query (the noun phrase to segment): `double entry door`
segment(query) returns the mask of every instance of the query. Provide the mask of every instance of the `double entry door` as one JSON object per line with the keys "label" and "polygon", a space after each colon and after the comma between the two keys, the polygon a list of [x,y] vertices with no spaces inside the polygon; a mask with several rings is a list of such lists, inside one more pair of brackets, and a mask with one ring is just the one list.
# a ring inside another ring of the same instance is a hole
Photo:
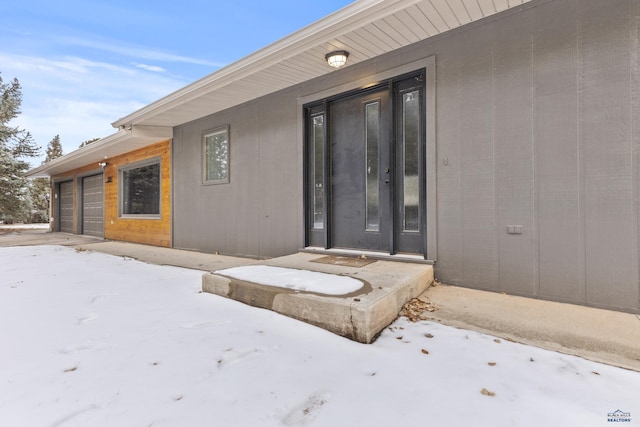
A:
{"label": "double entry door", "polygon": [[373,87],[341,95],[306,108],[306,174],[307,246],[367,250],[394,253],[426,254],[425,177],[425,143],[424,74],[417,74],[400,79],[389,81]]}

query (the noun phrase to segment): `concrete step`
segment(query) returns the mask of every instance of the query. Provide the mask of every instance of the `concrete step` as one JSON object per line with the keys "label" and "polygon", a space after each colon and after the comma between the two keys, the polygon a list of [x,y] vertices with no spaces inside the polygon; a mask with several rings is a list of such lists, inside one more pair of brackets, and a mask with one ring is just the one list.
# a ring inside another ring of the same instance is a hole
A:
{"label": "concrete step", "polygon": [[372,343],[382,330],[397,318],[402,307],[407,301],[420,295],[433,283],[433,269],[432,265],[322,255],[306,253],[298,253],[261,262],[258,264],[349,276],[363,282],[363,288],[351,294],[336,296],[263,285],[233,278],[215,272],[203,274],[203,291],[233,299],[252,306],[264,308],[314,325],[359,342]]}

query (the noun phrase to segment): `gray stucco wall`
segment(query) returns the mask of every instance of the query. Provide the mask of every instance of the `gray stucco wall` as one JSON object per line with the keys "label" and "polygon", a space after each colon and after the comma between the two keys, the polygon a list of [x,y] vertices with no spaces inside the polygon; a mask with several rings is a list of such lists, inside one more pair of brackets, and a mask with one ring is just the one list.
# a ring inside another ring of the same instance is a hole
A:
{"label": "gray stucco wall", "polygon": [[[298,133],[298,98],[434,55],[436,59],[437,227],[438,232],[436,274],[442,282],[535,297],[640,312],[639,231],[640,67],[638,53],[640,3],[636,0],[535,0],[525,6],[312,81],[225,112],[178,127],[174,133],[174,243],[176,247],[255,256],[275,256],[294,252],[303,245],[302,141]],[[231,130],[231,184],[215,186],[201,186],[201,132],[228,123]],[[507,225],[522,225],[523,234],[507,234]]]}
{"label": "gray stucco wall", "polygon": [[[639,1],[562,0],[538,3],[539,6],[446,39],[437,45],[438,86],[437,121],[438,158],[449,158],[448,166],[438,163],[438,277],[445,282],[524,295],[638,311],[639,305],[638,246],[638,144],[639,98],[638,43]],[[506,225],[523,225],[523,235],[508,235]]]}
{"label": "gray stucco wall", "polygon": [[[173,153],[174,185],[174,247],[229,254],[262,257],[276,256],[294,252],[301,247],[302,233],[301,219],[302,215],[302,144],[296,139],[296,109],[295,96],[280,94],[251,103],[178,127],[174,130]],[[202,185],[202,132],[224,125],[230,125],[230,184]]]}

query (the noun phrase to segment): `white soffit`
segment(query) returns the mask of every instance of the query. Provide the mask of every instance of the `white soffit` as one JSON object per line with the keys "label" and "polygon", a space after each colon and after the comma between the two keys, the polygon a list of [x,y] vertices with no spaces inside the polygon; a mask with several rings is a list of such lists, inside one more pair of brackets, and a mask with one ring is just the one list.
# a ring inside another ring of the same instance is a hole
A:
{"label": "white soffit", "polygon": [[325,63],[324,54],[334,50],[348,50],[350,54],[347,66],[355,64],[520,5],[531,0],[359,0],[289,36],[203,78],[113,123],[115,128],[137,124],[156,126],[176,126],[243,103],[334,71]]}
{"label": "white soffit", "polygon": [[39,178],[53,176],[95,163],[97,169],[99,162],[107,161],[111,158],[149,145],[160,141],[172,139],[174,130],[170,127],[155,127],[135,125],[131,128],[121,130],[116,133],[92,143],[61,157],[52,160],[43,165],[30,170],[24,175],[33,178]]}

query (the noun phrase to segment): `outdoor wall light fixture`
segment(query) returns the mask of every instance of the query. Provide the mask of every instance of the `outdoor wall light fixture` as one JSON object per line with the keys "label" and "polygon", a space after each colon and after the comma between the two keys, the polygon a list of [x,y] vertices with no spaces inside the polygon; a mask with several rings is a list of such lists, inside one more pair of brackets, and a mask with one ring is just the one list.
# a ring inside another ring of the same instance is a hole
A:
{"label": "outdoor wall light fixture", "polygon": [[338,51],[334,51],[327,54],[325,58],[329,66],[336,68],[340,68],[346,64],[349,53],[343,49]]}
{"label": "outdoor wall light fixture", "polygon": [[105,168],[106,167],[108,163],[106,162],[99,162],[98,164],[101,168]]}

